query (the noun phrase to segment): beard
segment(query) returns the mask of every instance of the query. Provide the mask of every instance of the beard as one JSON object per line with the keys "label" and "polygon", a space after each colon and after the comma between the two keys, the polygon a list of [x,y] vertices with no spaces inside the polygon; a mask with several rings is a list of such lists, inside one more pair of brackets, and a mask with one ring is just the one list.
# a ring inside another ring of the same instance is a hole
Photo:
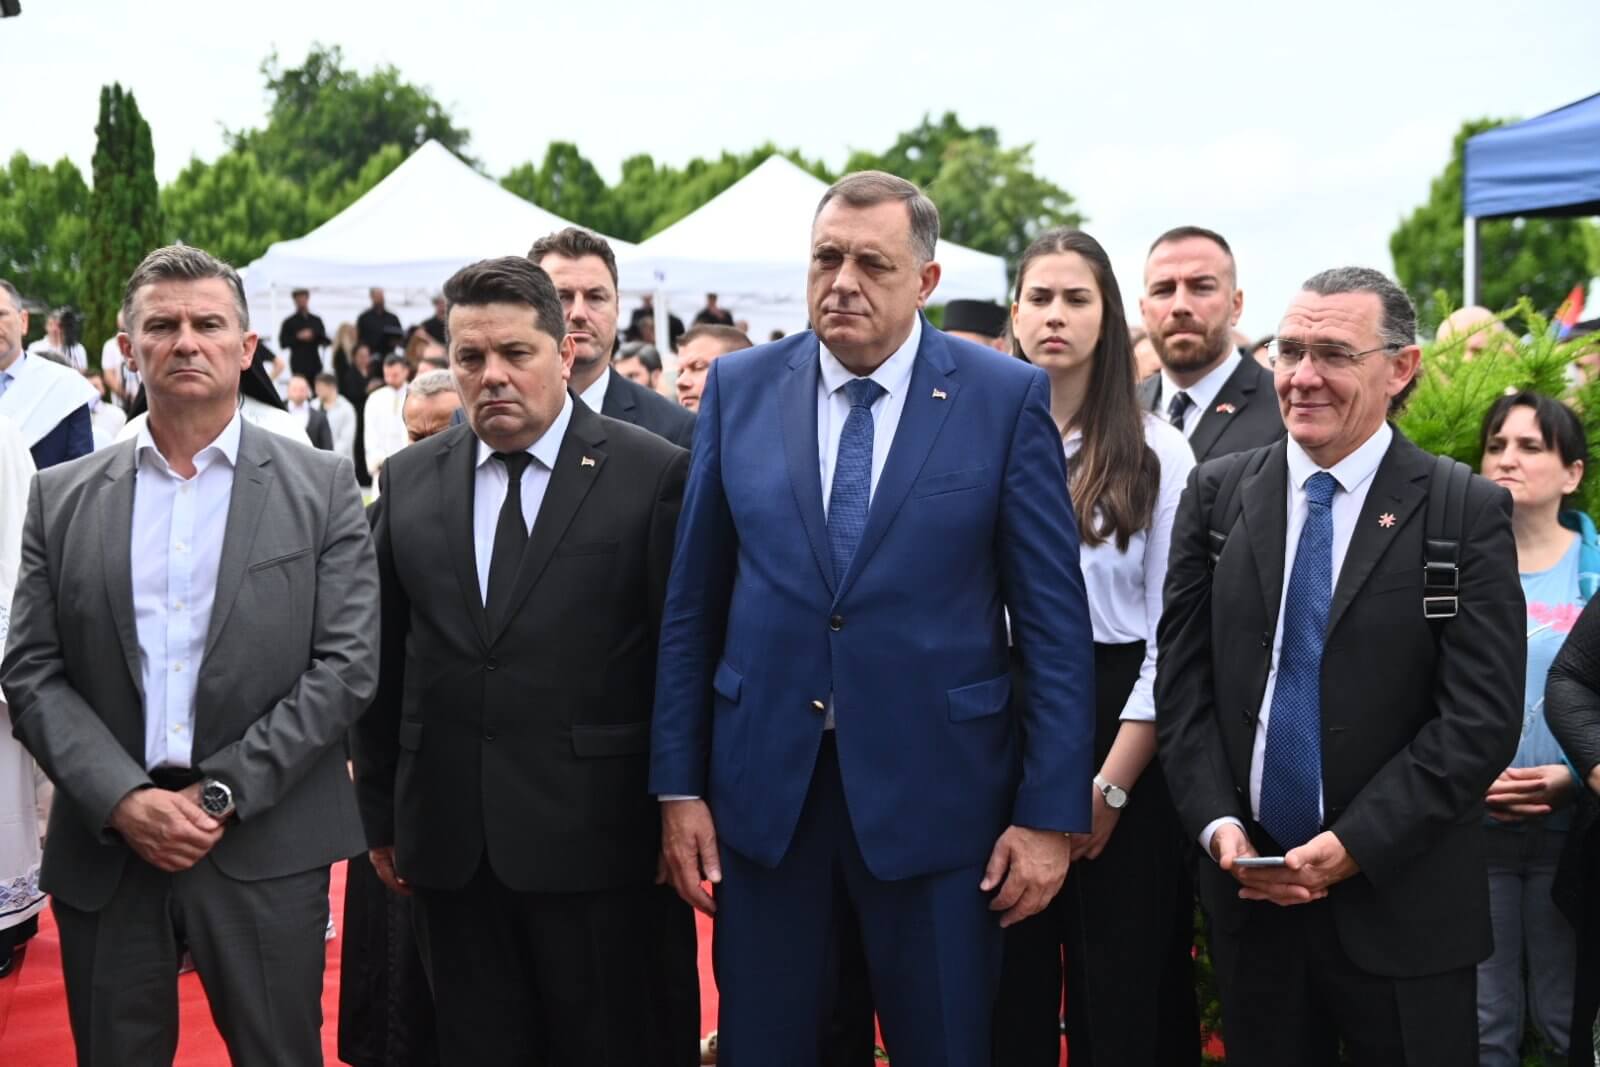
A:
{"label": "beard", "polygon": [[1205,331],[1197,343],[1186,337],[1174,346],[1168,336],[1151,333],[1150,339],[1163,366],[1172,371],[1182,373],[1203,370],[1221,361],[1227,354],[1232,345],[1231,326],[1225,320]]}

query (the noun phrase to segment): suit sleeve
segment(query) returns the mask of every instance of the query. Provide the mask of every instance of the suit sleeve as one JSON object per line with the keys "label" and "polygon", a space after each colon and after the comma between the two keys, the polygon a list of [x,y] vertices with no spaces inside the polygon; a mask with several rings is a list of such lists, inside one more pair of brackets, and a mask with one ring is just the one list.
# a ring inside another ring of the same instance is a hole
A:
{"label": "suit sleeve", "polygon": [[712,677],[722,649],[738,551],[737,537],[721,480],[720,437],[719,364],[713,363],[707,378],[687,480],[663,611],[653,720],[649,790],[654,795],[702,796],[706,794],[712,730]]}
{"label": "suit sleeve", "polygon": [[1159,760],[1184,829],[1191,839],[1199,837],[1206,826],[1220,818],[1247,818],[1235,789],[1216,715],[1213,672],[1212,592],[1207,515],[1217,487],[1203,479],[1204,466],[1191,471],[1173,525],[1164,594],[1164,606],[1158,627],[1158,664],[1154,690]]}
{"label": "suit sleeve", "polygon": [[653,632],[659,634],[661,630],[677,528],[682,508],[690,458],[688,452],[678,452],[664,468],[655,491],[655,501],[652,507],[647,567],[648,612]]}
{"label": "suit sleeve", "polygon": [[684,449],[692,449],[698,420],[694,413],[688,412],[685,408],[684,412],[688,417],[682,420],[678,431],[673,442]]}
{"label": "suit sleeve", "polygon": [[352,731],[351,739],[358,803],[370,848],[394,845],[394,802],[405,669],[405,653],[410,621],[410,603],[395,566],[390,518],[393,502],[388,470],[380,474],[380,494],[370,512],[379,581],[381,609],[381,642],[378,683],[374,700]]}
{"label": "suit sleeve", "polygon": [[142,764],[133,758],[69,681],[63,645],[57,624],[57,595],[62,575],[52,572],[39,477],[32,479],[23,531],[21,563],[13,601],[9,635],[0,671],[14,734],[83,817],[90,831],[108,842],[107,829],[113,808],[129,791],[152,784]]}
{"label": "suit sleeve", "polygon": [[1546,689],[1545,715],[1550,728],[1577,772],[1585,781],[1600,761],[1600,606],[1599,597],[1586,607],[1562,647],[1549,673]]}
{"label": "suit sleeve", "polygon": [[1435,678],[1436,713],[1354,798],[1331,828],[1369,880],[1379,885],[1413,860],[1443,828],[1474,816],[1489,785],[1514,757],[1521,731],[1526,657],[1524,634],[1526,614],[1511,523],[1511,498],[1502,488],[1483,493],[1463,539],[1460,569],[1460,614],[1443,624],[1438,644]]}
{"label": "suit sleeve", "polygon": [[63,423],[66,429],[67,440],[64,461],[88,455],[94,451],[92,423],[89,405],[85,404],[68,415]]}
{"label": "suit sleeve", "polygon": [[239,819],[245,821],[274,807],[299,781],[328,748],[339,744],[372,697],[377,679],[379,614],[378,582],[370,534],[349,461],[342,458],[323,473],[326,522],[316,564],[317,579],[311,648],[308,667],[290,691],[234,742],[201,761],[199,770],[230,785]]}
{"label": "suit sleeve", "polygon": [[1094,729],[1093,638],[1079,556],[1079,538],[1069,495],[1064,451],[1049,409],[1046,377],[1034,372],[1012,432],[1002,485],[997,546],[1003,590],[1028,699],[1020,709],[1023,743],[1022,778],[1014,801],[1012,823],[1029,828],[1066,832],[1089,831]]}

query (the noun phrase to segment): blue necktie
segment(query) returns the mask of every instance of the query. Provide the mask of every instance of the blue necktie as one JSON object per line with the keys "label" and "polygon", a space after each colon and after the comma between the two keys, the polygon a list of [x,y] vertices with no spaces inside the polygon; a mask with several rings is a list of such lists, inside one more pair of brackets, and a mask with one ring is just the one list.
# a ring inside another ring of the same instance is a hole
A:
{"label": "blue necktie", "polygon": [[840,437],[830,492],[827,526],[836,583],[842,581],[865,529],[869,507],[874,433],[871,406],[886,390],[870,378],[856,378],[844,386],[851,406]]}
{"label": "blue necktie", "polygon": [[1332,498],[1339,485],[1331,474],[1319,471],[1306,482],[1308,510],[1298,545],[1284,606],[1283,634],[1263,762],[1260,801],[1260,823],[1284,850],[1305,844],[1321,830],[1320,671],[1332,589]]}

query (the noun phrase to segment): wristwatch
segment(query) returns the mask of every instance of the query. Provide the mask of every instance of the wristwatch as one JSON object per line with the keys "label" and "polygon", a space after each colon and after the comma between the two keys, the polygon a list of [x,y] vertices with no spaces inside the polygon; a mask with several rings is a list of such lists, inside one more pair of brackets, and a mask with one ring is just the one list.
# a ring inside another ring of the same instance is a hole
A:
{"label": "wristwatch", "polygon": [[1130,796],[1126,790],[1108,781],[1102,776],[1096,775],[1093,780],[1093,784],[1100,792],[1108,808],[1115,810],[1122,810],[1126,805]]}
{"label": "wristwatch", "polygon": [[202,781],[200,792],[200,805],[207,814],[219,820],[226,820],[234,813],[234,805],[232,791],[226,784],[214,778],[207,778]]}

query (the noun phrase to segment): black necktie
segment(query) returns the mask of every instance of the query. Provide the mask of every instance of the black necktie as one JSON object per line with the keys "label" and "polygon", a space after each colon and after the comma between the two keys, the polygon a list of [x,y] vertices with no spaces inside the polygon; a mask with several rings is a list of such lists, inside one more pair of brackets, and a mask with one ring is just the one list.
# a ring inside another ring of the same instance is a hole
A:
{"label": "black necktie", "polygon": [[1186,413],[1194,402],[1187,393],[1182,390],[1174,394],[1169,404],[1167,416],[1170,424],[1182,430]]}
{"label": "black necktie", "polygon": [[489,571],[485,610],[491,625],[498,625],[499,613],[505,609],[528,539],[528,530],[522,507],[521,482],[532,456],[525,451],[514,453],[494,452],[494,458],[505,466],[508,478],[506,495],[498,516]]}

